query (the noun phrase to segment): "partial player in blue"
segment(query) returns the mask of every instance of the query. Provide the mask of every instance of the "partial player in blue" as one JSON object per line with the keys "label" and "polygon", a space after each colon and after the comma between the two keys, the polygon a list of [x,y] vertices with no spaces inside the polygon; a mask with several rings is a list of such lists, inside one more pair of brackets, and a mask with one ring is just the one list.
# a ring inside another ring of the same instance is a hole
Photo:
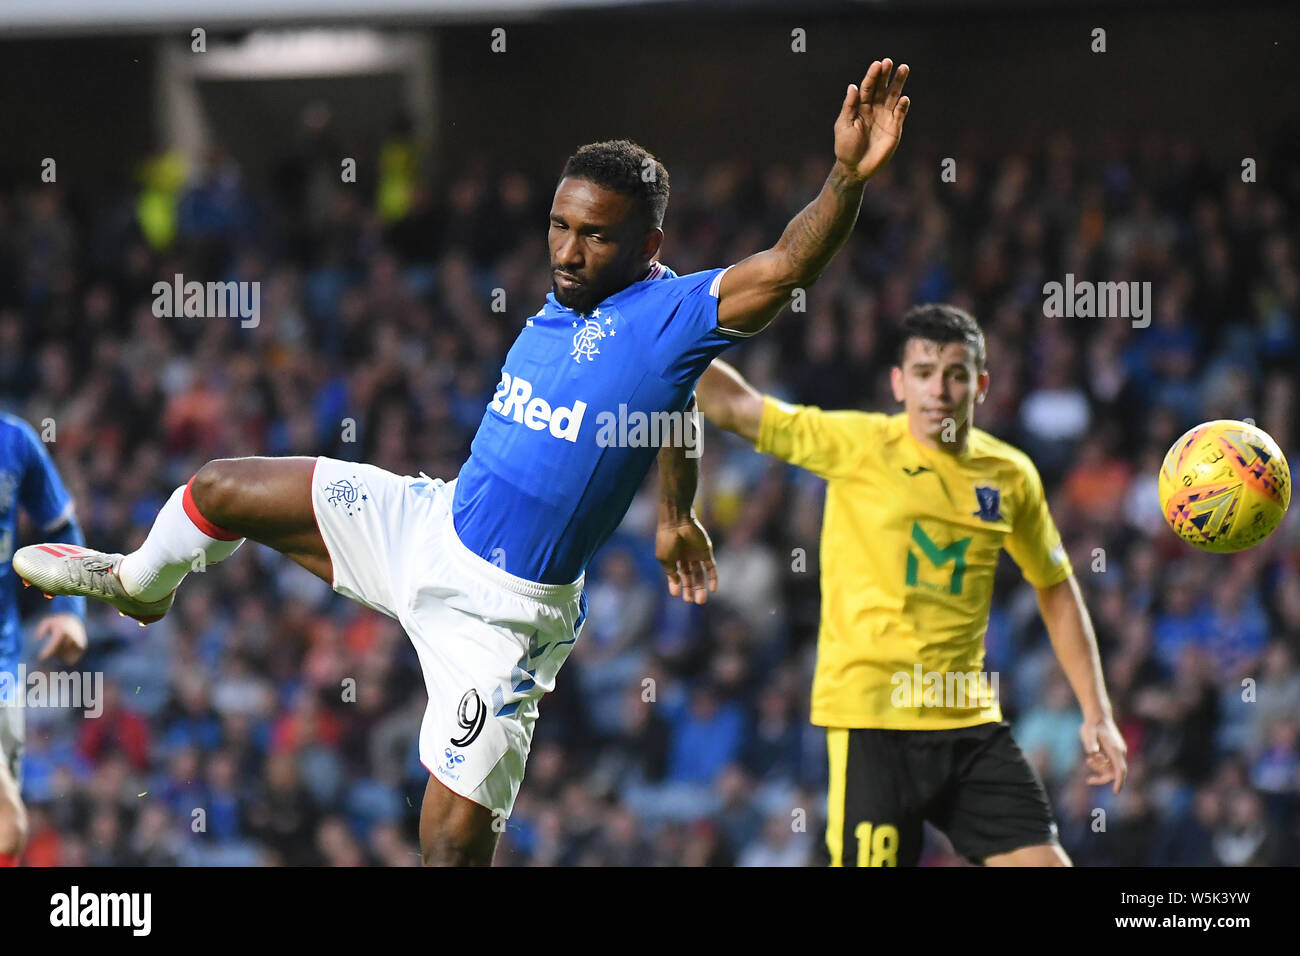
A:
{"label": "partial player in blue", "polygon": [[[20,508],[47,542],[40,546],[65,557],[85,554],[82,534],[76,522],[72,502],[43,443],[27,421],[0,412],[0,866],[16,866],[26,842],[26,815],[20,794],[22,759],[25,734],[23,702],[19,698],[26,690],[18,669],[22,659],[22,638],[18,604],[20,583],[11,566],[18,529],[18,517]],[[57,656],[67,665],[75,664],[86,650],[85,597],[55,596],[47,614],[37,624],[35,635],[45,642],[38,656],[41,661]]]}
{"label": "partial player in blue", "polygon": [[489,865],[522,781],[541,696],[550,691],[586,620],[583,576],[589,561],[618,525],[656,456],[662,483],[656,549],[672,594],[702,604],[717,584],[710,541],[693,512],[699,449],[692,390],[711,360],[730,345],[765,328],[799,289],[812,285],[853,230],[867,180],[888,162],[897,146],[910,102],[901,92],[909,69],[886,60],[873,63],[861,84],[849,84],[834,125],[834,163],[821,193],[792,220],[776,245],[729,267],[678,276],[659,261],[669,189],[668,171],[650,153],[625,139],[584,146],[565,164],[550,210],[548,240],[554,287],[541,308],[523,321],[459,477],[449,482],[325,458],[245,458],[209,462],[172,494],[139,551],[68,556],[28,547],[15,558],[20,574],[49,592],[95,596],[145,624],[164,615],[196,557],[215,565],[249,538],[282,552],[343,594],[399,620],[418,652],[429,698],[418,744],[429,775],[421,813],[420,842],[425,863]]}

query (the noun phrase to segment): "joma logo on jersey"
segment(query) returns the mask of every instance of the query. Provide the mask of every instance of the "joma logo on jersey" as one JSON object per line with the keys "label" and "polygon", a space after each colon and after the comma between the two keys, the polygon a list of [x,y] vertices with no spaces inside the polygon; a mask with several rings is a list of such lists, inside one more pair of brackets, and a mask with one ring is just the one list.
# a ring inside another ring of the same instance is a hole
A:
{"label": "joma logo on jersey", "polygon": [[489,407],[504,416],[511,417],[531,430],[540,431],[548,428],[552,436],[576,443],[587,403],[576,400],[572,408],[561,406],[553,408],[544,398],[532,396],[533,387],[531,383],[519,376],[513,377],[503,370],[502,377]]}

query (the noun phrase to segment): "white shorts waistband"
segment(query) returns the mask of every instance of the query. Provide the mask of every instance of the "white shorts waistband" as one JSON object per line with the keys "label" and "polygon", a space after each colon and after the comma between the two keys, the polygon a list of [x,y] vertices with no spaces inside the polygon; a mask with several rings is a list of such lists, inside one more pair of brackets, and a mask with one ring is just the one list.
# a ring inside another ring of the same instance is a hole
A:
{"label": "white shorts waistband", "polygon": [[[450,555],[462,568],[481,577],[496,586],[516,594],[556,606],[569,604],[581,595],[585,579],[585,573],[574,581],[566,584],[547,584],[528,580],[509,573],[502,568],[472,551],[460,540],[455,529],[451,503],[454,498],[455,479],[445,483],[449,497],[446,517]],[[421,476],[432,481],[426,473],[420,472]]]}

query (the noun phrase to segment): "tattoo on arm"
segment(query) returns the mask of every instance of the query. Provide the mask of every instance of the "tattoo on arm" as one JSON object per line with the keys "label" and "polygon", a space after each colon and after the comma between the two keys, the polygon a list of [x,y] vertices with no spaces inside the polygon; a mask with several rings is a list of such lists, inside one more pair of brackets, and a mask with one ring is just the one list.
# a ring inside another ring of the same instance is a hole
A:
{"label": "tattoo on arm", "polygon": [[810,285],[822,272],[853,230],[861,204],[865,182],[850,174],[837,162],[819,195],[790,222],[776,246],[788,258],[796,285]]}

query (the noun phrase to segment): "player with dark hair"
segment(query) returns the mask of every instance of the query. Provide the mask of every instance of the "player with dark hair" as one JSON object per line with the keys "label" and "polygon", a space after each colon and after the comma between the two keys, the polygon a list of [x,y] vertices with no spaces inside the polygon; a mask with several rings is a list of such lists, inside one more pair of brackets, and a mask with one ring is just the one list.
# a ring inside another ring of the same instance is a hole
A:
{"label": "player with dark hair", "polygon": [[[42,441],[26,421],[0,412],[0,867],[16,866],[25,847],[27,833],[26,814],[21,797],[22,761],[25,735],[24,682],[18,679],[22,653],[17,581],[11,570],[20,508],[35,525],[41,535],[52,537],[43,547],[62,555],[76,555],[82,551],[83,537],[74,515],[73,503]],[[88,645],[84,623],[85,599],[62,596],[51,602],[50,613],[38,622],[34,635],[45,642],[38,659],[44,661],[56,656],[69,666],[79,660]]]}
{"label": "player with dark hair", "polygon": [[1114,723],[1090,618],[1047,506],[1037,469],[1024,453],[973,426],[974,405],[984,400],[989,383],[983,334],[972,315],[950,305],[923,305],[904,316],[891,386],[904,411],[893,415],[792,406],[756,392],[729,364],[715,360],[696,385],[700,411],[712,422],[753,442],[756,447],[828,480],[821,541],[821,616],[810,720],[827,728],[829,779],[826,847],[830,865],[914,866],[920,858],[924,820],[944,831],[962,856],[989,865],[1068,865],[1044,788],[1002,719],[995,675],[984,674],[984,646],[999,552],[1005,548],[1034,587],[1053,648],[1083,709],[1081,735],[1092,784],[1112,783],[1117,793],[1126,775],[1126,747]]}
{"label": "player with dark hair", "polygon": [[696,380],[708,363],[735,340],[763,329],[790,300],[791,292],[816,280],[854,227],[866,182],[895,151],[909,106],[902,90],[909,68],[874,61],[860,85],[849,84],[834,126],[834,165],[819,195],[793,219],[775,246],[731,266],[679,277],[659,261],[669,181],[662,163],[625,139],[585,146],[569,159],[554,195],[548,237],[554,286],[543,307],[524,322],[461,471],[454,482],[394,475],[373,466],[323,458],[244,458],[209,462],[167,502],[142,546],[133,553],[66,558],[28,547],[14,559],[22,578],[50,592],[86,595],[107,601],[143,623],[161,618],[197,554],[210,565],[230,555],[247,537],[275,549],[332,584],[334,590],[398,619],[416,647],[430,697],[420,735],[420,755],[430,774],[421,814],[420,841],[426,863],[489,863],[521,782],[541,696],[549,691],[584,622],[583,574],[593,554],[619,525],[657,452],[661,464],[662,501],[656,548],[673,593],[702,602],[715,583],[710,545],[692,510],[698,462],[682,447],[615,441],[598,424],[606,415],[679,416],[687,414]]}

